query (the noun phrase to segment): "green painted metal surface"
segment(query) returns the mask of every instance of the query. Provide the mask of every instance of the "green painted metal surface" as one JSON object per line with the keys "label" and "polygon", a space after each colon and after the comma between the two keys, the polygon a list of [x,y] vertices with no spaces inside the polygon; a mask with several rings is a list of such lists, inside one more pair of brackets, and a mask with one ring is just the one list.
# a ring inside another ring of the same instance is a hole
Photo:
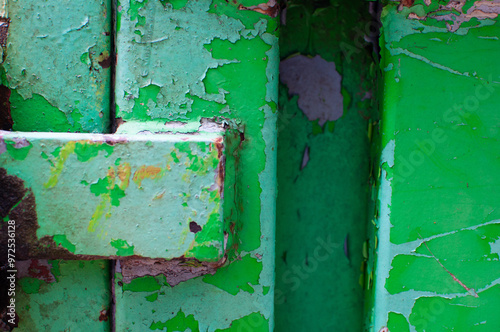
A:
{"label": "green painted metal surface", "polygon": [[225,170],[224,140],[223,133],[210,133],[175,135],[109,135],[62,133],[25,133],[0,131],[0,164],[7,175],[23,182],[37,202],[33,210],[35,221],[30,227],[23,228],[23,233],[34,233],[34,238],[27,239],[26,250],[18,252],[18,257],[34,258],[39,257],[63,258],[40,245],[52,242],[66,249],[67,255],[114,256],[136,256],[171,259],[179,257],[194,258],[204,261],[219,261],[224,253],[224,230],[222,216],[222,201]]}
{"label": "green painted metal surface", "polygon": [[110,111],[109,113],[111,72],[111,0],[78,3],[70,0],[56,1],[18,0],[3,0],[4,16],[8,15],[8,37],[6,41],[7,29],[3,29],[0,34],[4,60],[0,72],[2,88],[2,116],[1,129],[12,129],[20,131],[52,131],[107,132],[109,128]]}
{"label": "green painted metal surface", "polygon": [[383,80],[380,167],[374,174],[378,189],[377,204],[373,217],[375,227],[371,247],[376,257],[369,327],[373,332],[387,327],[391,331],[496,331],[500,329],[498,311],[500,296],[500,266],[498,245],[500,240],[500,212],[498,208],[500,178],[498,174],[500,103],[500,70],[498,65],[500,24],[500,3],[495,1],[436,2],[411,1],[408,5],[386,4],[382,13],[383,32],[381,44]]}
{"label": "green painted metal surface", "polygon": [[369,143],[368,134],[373,76],[369,68],[374,63],[365,47],[369,46],[362,38],[370,32],[365,29],[371,19],[366,2],[338,1],[327,2],[305,1],[288,1],[280,38],[281,61],[278,135],[278,181],[276,259],[276,288],[275,299],[276,331],[361,331],[363,322],[363,244],[366,239],[366,214]]}
{"label": "green painted metal surface", "polygon": [[[0,43],[2,50],[0,97],[0,130],[37,131],[108,132],[110,115],[111,49],[111,1],[98,1],[84,2],[70,1],[0,0]],[[108,261],[98,260],[89,262],[56,260],[51,261],[37,260],[22,261],[27,258],[19,254],[17,267],[18,272],[15,298],[18,326],[14,331],[111,331],[110,313],[112,300],[110,265]],[[27,245],[37,240],[37,219],[33,212],[36,206],[36,198],[27,182],[8,174],[2,168],[0,172],[1,212],[1,233],[3,242],[8,220],[16,221],[16,248],[18,252],[27,251]],[[69,244],[63,236],[39,245],[39,249],[51,248],[57,251],[60,259],[68,251],[59,245]],[[2,293],[0,305],[3,309],[7,302],[5,283],[7,275],[2,268],[0,286]],[[22,153],[16,156],[21,158],[30,148],[13,149]],[[2,315],[2,328],[5,322],[8,317]],[[2,247],[2,263],[6,256]],[[79,201],[83,207],[87,202]]]}
{"label": "green painted metal surface", "polygon": [[24,261],[17,266],[22,278],[18,280],[17,311],[19,318],[19,325],[14,331],[111,331],[110,323],[111,305],[110,272],[108,262],[100,260],[92,261],[69,261],[55,260],[49,261],[39,260]]}
{"label": "green painted metal surface", "polygon": [[[160,131],[188,132],[195,130],[208,118],[227,123],[239,139],[238,151],[226,159],[226,173],[234,172],[232,177],[226,177],[224,185],[224,221],[227,226],[227,260],[225,265],[212,272],[174,285],[169,284],[169,275],[125,277],[120,265],[115,275],[116,309],[116,331],[172,330],[211,331],[269,331],[273,329],[274,270],[274,236],[276,173],[276,122],[278,53],[276,7],[261,10],[257,1],[244,1],[240,4],[226,1],[133,1],[119,1],[117,9],[116,115],[118,119],[118,132],[133,133],[147,127]],[[229,201],[227,194],[237,198]],[[164,123],[177,128],[165,128]]]}

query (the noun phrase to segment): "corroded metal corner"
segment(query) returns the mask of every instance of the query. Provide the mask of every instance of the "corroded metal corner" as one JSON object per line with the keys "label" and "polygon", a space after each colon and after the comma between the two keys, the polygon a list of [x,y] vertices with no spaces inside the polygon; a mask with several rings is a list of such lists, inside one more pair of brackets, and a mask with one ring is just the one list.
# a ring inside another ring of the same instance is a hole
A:
{"label": "corroded metal corner", "polygon": [[85,259],[122,257],[193,260],[204,262],[219,262],[225,255],[225,242],[223,209],[226,148],[224,132],[181,134],[108,135],[57,133],[31,133],[0,131],[0,175],[2,204],[0,208],[1,217],[16,220],[20,245],[18,259],[37,258],[62,258]]}

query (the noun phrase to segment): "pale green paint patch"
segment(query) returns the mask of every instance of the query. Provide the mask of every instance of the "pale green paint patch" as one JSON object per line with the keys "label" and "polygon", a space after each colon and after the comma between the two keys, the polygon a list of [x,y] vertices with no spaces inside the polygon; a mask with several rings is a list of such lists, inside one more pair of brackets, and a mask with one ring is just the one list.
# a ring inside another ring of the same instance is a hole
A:
{"label": "pale green paint patch", "polygon": [[6,52],[6,58],[3,64],[7,79],[1,82],[11,89],[11,107],[15,130],[104,132],[108,130],[109,122],[109,108],[110,68],[102,68],[100,54],[110,54],[111,8],[111,1],[105,0],[90,3],[86,2],[66,4],[63,11],[60,2],[18,1],[7,2],[10,23]]}
{"label": "pale green paint patch", "polygon": [[[160,1],[150,1],[139,4],[132,0],[131,5],[123,3],[122,13],[127,11],[129,15],[121,17],[120,31],[136,29],[140,34],[117,34],[117,51],[122,60],[117,63],[117,82],[116,89],[118,110],[116,115],[125,119],[138,118],[144,120],[161,118],[166,119],[187,119],[186,115],[191,111],[193,101],[187,94],[206,100],[224,104],[227,91],[221,89],[211,94],[206,93],[205,88],[201,81],[209,68],[215,68],[235,60],[215,60],[206,49],[197,47],[200,43],[207,44],[216,38],[235,42],[239,37],[239,32],[244,28],[239,21],[225,16],[220,17],[214,14],[208,13],[209,3],[201,1],[190,1],[180,9],[176,10],[169,6],[164,7]],[[182,45],[182,52],[190,56],[181,56],[172,50],[172,45]],[[127,60],[128,55],[133,53],[133,59]],[[194,35],[191,31],[198,31]],[[132,76],[136,80],[129,80]]]}
{"label": "pale green paint patch", "polygon": [[[22,133],[0,132],[9,153],[0,154],[0,161],[9,174],[15,174],[25,181],[25,186],[31,188],[35,196],[38,222],[37,237],[53,236],[55,242],[77,255],[120,256],[136,255],[157,258],[172,258],[186,256],[206,261],[218,261],[224,253],[223,201],[220,196],[222,191],[220,175],[224,173],[219,162],[224,156],[224,136],[220,133],[210,133],[190,135],[131,135],[125,136],[49,133]],[[195,223],[202,229],[196,232],[190,230],[190,221]]]}

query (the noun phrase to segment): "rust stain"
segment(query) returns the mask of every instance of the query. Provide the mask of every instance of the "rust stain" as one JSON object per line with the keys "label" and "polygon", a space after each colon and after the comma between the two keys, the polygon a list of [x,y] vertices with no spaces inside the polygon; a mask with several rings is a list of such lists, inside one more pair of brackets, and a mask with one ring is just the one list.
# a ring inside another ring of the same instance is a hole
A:
{"label": "rust stain", "polygon": [[[441,21],[445,21],[449,31],[453,32],[459,29],[462,23],[467,22],[474,18],[481,20],[486,19],[496,19],[500,13],[500,1],[485,1],[481,0],[475,2],[464,14],[463,9],[465,2],[457,1],[451,1],[445,5],[440,5],[438,11],[431,12],[424,16],[419,16],[413,12],[408,15],[408,19],[421,20],[425,20],[428,18],[432,18]],[[456,11],[460,13],[459,15],[453,13],[448,11]]]}
{"label": "rust stain", "polygon": [[5,47],[8,36],[8,30],[10,22],[11,21],[7,18],[0,18],[0,45],[3,47]]}
{"label": "rust stain", "polygon": [[129,181],[131,173],[131,167],[129,163],[125,163],[118,165],[118,177],[120,180],[120,184],[119,186],[122,190],[129,187]]}
{"label": "rust stain", "polygon": [[34,259],[30,261],[30,265],[28,269],[28,273],[31,277],[35,278],[49,282],[52,281],[53,277],[50,272],[50,270],[48,266],[43,265],[39,264],[39,260]]}
{"label": "rust stain", "polygon": [[270,0],[266,3],[262,3],[256,6],[252,6],[246,7],[240,4],[238,8],[240,10],[251,10],[262,14],[267,15],[273,18],[277,16],[280,10],[279,5],[276,0]]}
{"label": "rust stain", "polygon": [[413,6],[415,0],[402,0],[401,3],[401,5],[405,7],[409,7]]}
{"label": "rust stain", "polygon": [[225,174],[225,164],[224,147],[223,143],[214,143],[217,150],[218,154],[219,163],[218,163],[216,171],[216,179],[219,195],[222,199],[223,197],[224,186]]}
{"label": "rust stain", "polygon": [[[0,85],[0,130],[12,130],[13,122],[11,115],[11,106],[9,101],[11,93],[10,89],[3,85]],[[1,39],[1,34],[0,37]]]}
{"label": "rust stain", "polygon": [[214,274],[218,268],[224,265],[226,261],[226,256],[217,262],[201,262],[196,259],[181,257],[170,260],[130,257],[124,259],[120,259],[120,267],[124,283],[130,283],[134,278],[146,276],[156,276],[161,274],[165,275],[168,284],[173,287],[184,281],[200,276],[208,274]]}
{"label": "rust stain", "polygon": [[112,58],[111,57],[107,51],[103,52],[105,53],[100,53],[99,57],[97,59],[98,63],[101,67],[105,69],[110,67]]}
{"label": "rust stain", "polygon": [[104,309],[100,311],[99,321],[101,322],[103,321],[107,322],[109,318],[108,311],[105,309]]}
{"label": "rust stain", "polygon": [[162,169],[160,167],[152,166],[148,166],[142,165],[138,170],[134,172],[133,181],[140,187],[141,187],[142,181],[147,178],[152,179],[156,179],[160,177],[161,177],[161,173]]}
{"label": "rust stain", "polygon": [[125,143],[128,141],[126,137],[118,135],[104,135],[104,142],[107,144],[112,146],[116,144]]}

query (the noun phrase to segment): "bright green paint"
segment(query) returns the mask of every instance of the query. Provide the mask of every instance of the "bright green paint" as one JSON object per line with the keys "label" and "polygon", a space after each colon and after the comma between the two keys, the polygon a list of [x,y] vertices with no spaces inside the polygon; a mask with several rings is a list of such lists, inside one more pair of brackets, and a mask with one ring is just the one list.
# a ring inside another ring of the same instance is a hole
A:
{"label": "bright green paint", "polygon": [[20,161],[25,160],[28,155],[29,152],[33,146],[29,142],[25,145],[24,142],[20,142],[24,144],[19,144],[17,141],[13,140],[5,140],[5,146],[7,151],[13,159],[20,160]]}
{"label": "bright green paint", "polygon": [[[181,7],[163,6],[162,2],[149,0],[136,14],[145,17],[144,26],[136,26],[138,20],[128,15],[130,4],[121,2],[122,7],[119,32],[117,37],[118,53],[116,98],[118,106],[117,116],[126,120],[117,130],[123,133],[135,133],[142,130],[169,132],[190,132],[198,130],[202,118],[213,118],[219,122],[227,122],[233,131],[243,131],[245,140],[239,145],[240,134],[236,132],[235,139],[226,141],[226,174],[237,174],[225,178],[223,217],[226,225],[228,262],[213,277],[215,285],[205,282],[203,277],[185,281],[171,288],[164,287],[154,303],[137,293],[123,292],[121,287],[117,287],[117,330],[140,331],[140,327],[170,321],[182,310],[186,321],[193,317],[200,331],[230,328],[232,322],[258,311],[262,315],[268,330],[273,328],[273,292],[267,288],[265,295],[263,287],[272,285],[274,273],[274,209],[276,134],[275,127],[277,95],[277,19],[251,11],[238,10],[238,4],[217,0],[212,2],[188,1]],[[199,163],[199,157],[194,156],[189,160],[192,171],[215,166]],[[144,89],[152,84],[159,86],[159,92],[153,91],[152,96],[142,97]],[[229,271],[232,285],[225,291],[222,281]],[[173,160],[188,155],[178,151],[168,156]],[[133,110],[138,98],[145,101],[141,110]],[[209,200],[217,199],[206,195]],[[166,308],[159,312],[158,307]],[[239,291],[238,286],[246,291]]]}
{"label": "bright green paint", "polygon": [[[11,107],[11,114],[14,120],[14,124],[13,129],[19,131],[29,131],[30,128],[40,128],[39,131],[65,131],[68,127],[68,120],[64,112],[53,106],[42,96],[34,93],[31,98],[25,99],[15,90],[12,90],[10,99]],[[75,130],[81,130],[81,126],[77,123],[75,126]]]}
{"label": "bright green paint", "polygon": [[119,240],[111,240],[111,246],[112,246],[117,249],[116,254],[116,256],[129,256],[134,255],[134,246],[129,245],[126,240],[117,239]]}
{"label": "bright green paint", "polygon": [[246,331],[265,332],[269,332],[269,324],[268,320],[264,318],[261,314],[256,312],[237,320],[233,321],[230,327],[226,329],[218,329],[214,331],[219,332],[236,332],[243,331],[248,330]]}
{"label": "bright green paint", "polygon": [[387,326],[389,329],[389,331],[393,331],[410,332],[409,324],[405,317],[401,314],[392,312],[390,312],[388,316],[388,321]]}
{"label": "bright green paint", "polygon": [[155,330],[178,331],[185,331],[189,329],[192,332],[200,332],[198,324],[193,315],[186,316],[181,309],[175,317],[165,322],[153,322],[150,327],[151,330]]}
{"label": "bright green paint", "polygon": [[[378,249],[371,241],[372,252],[377,254],[371,321],[374,332],[390,323],[393,329],[417,331],[436,331],[444,329],[458,331],[492,331],[500,328],[494,308],[498,306],[499,258],[494,246],[500,237],[500,214],[497,209],[499,196],[494,188],[500,185],[498,174],[500,98],[496,92],[500,87],[500,72],[494,55],[500,52],[500,45],[497,38],[500,32],[499,19],[479,19],[463,25],[453,33],[437,17],[423,21],[408,19],[410,11],[422,15],[431,14],[431,9],[416,1],[416,6],[397,12],[395,4],[387,4],[382,14],[383,29],[382,56],[383,80],[381,138],[381,172],[378,180],[378,208],[373,217],[379,241]],[[464,8],[471,8],[474,2],[469,0]],[[390,312],[401,314],[397,319]]]}
{"label": "bright green paint", "polygon": [[231,265],[221,268],[217,274],[213,275],[208,275],[203,278],[204,282],[215,286],[222,289],[231,294],[234,295],[241,291],[252,293],[255,291],[252,285],[259,285],[259,276],[262,269],[262,262],[260,262],[255,258],[249,256],[251,255],[246,255],[239,260],[232,263]]}
{"label": "bright green paint", "polygon": [[69,251],[73,253],[75,253],[76,247],[67,239],[66,235],[55,235],[54,234],[53,239],[56,244],[61,246],[65,248]]}
{"label": "bright green paint", "polygon": [[125,291],[140,292],[150,292],[158,290],[161,288],[161,285],[157,279],[157,278],[150,276],[146,276],[144,277],[137,278],[133,279],[130,283],[125,283],[123,287],[124,292]]}

